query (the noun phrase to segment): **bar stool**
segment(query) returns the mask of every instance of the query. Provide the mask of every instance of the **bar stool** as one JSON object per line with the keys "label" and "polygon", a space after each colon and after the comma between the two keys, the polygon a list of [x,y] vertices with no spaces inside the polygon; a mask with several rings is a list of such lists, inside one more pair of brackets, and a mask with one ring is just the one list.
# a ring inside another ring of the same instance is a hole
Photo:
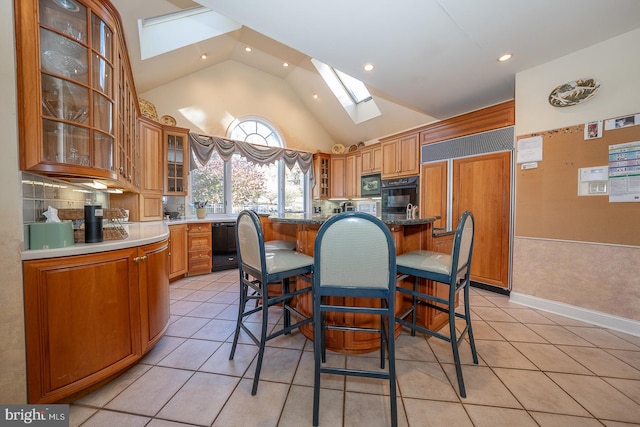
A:
{"label": "bar stool", "polygon": [[[391,421],[393,426],[397,426],[396,385],[394,333],[395,323],[394,311],[395,303],[395,245],[387,226],[379,219],[369,214],[358,212],[346,212],[331,217],[319,229],[314,248],[313,304],[314,358],[314,385],[313,425],[317,427],[319,420],[320,380],[323,373],[385,379],[389,380]],[[389,359],[387,372],[335,368],[323,366],[325,360],[326,329],[380,333],[381,341],[381,370],[385,365],[384,349],[386,344]],[[327,312],[367,314],[380,316],[380,328],[361,328],[353,326],[326,325],[326,316]],[[357,306],[346,305],[346,300],[357,300]]]}
{"label": "bar stool", "polygon": [[[290,289],[290,278],[297,277],[310,280],[308,276],[313,270],[313,258],[291,250],[265,250],[264,237],[258,216],[253,211],[245,210],[238,214],[236,232],[240,281],[240,298],[237,322],[229,360],[233,360],[239,336],[242,329],[259,348],[255,374],[251,394],[256,395],[266,342],[281,335],[286,334],[301,326],[312,322],[312,318],[304,316],[290,305],[293,297],[312,291],[311,286],[299,287],[294,290]],[[267,335],[269,308],[280,303],[283,309],[283,327]],[[244,322],[246,318],[258,312],[262,312],[262,321],[260,337],[255,336]],[[282,283],[282,292],[269,296],[268,285]],[[247,304],[252,299],[258,303],[252,308],[248,308]],[[291,313],[294,313],[298,320],[291,324]]]}
{"label": "bar stool", "polygon": [[[414,276],[414,282],[412,290],[397,286],[397,291],[410,296],[412,300],[412,306],[396,318],[397,322],[409,327],[413,336],[417,330],[451,343],[458,382],[461,397],[466,397],[459,353],[459,346],[465,335],[468,335],[474,363],[478,365],[478,360],[472,331],[469,302],[470,270],[474,239],[474,219],[471,211],[465,211],[460,219],[456,230],[451,254],[420,250],[409,252],[396,257],[398,281],[408,276]],[[418,304],[424,305],[431,308],[448,314],[449,336],[433,330],[428,329],[416,323],[416,309]],[[435,281],[449,286],[448,298],[446,299],[425,293],[418,290],[418,278]],[[464,296],[463,313],[456,312],[456,296],[462,291]],[[465,325],[461,333],[457,336],[455,321],[456,317],[465,320]],[[405,320],[410,313],[411,317],[409,321]]]}

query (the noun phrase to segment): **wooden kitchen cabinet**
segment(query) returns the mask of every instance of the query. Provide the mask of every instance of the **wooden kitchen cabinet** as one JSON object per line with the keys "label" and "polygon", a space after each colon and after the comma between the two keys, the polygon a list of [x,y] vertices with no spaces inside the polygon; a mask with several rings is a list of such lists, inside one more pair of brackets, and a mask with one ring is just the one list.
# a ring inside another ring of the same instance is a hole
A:
{"label": "wooden kitchen cabinet", "polygon": [[331,170],[330,166],[331,158],[329,154],[318,152],[313,155],[314,161],[314,172],[315,184],[313,188],[313,199],[328,199],[330,196],[330,188]]}
{"label": "wooden kitchen cabinet", "polygon": [[382,148],[380,143],[365,146],[365,147],[359,151],[361,155],[362,163],[362,174],[364,175],[376,173],[380,173],[382,169]]}
{"label": "wooden kitchen cabinet", "polygon": [[345,183],[345,178],[346,160],[344,155],[332,155],[330,163],[330,171],[331,175],[330,182],[330,198],[346,198]]}
{"label": "wooden kitchen cabinet", "polygon": [[362,160],[361,153],[355,152],[345,155],[345,197],[350,198],[356,198],[360,197],[360,179],[362,172]]}
{"label": "wooden kitchen cabinet", "polygon": [[188,261],[188,249],[187,228],[186,224],[169,225],[169,228],[170,235],[169,240],[169,280],[183,276],[187,273]]}
{"label": "wooden kitchen cabinet", "polygon": [[27,362],[28,402],[33,404],[59,402],[105,380],[135,363],[160,339],[167,327],[169,318],[169,298],[167,240],[154,244],[88,255],[29,261],[23,262]]}
{"label": "wooden kitchen cabinet", "polygon": [[441,217],[434,222],[434,228],[446,228],[447,220],[447,193],[448,161],[437,162],[427,163],[421,165],[421,182],[419,187],[420,191],[420,217]]}
{"label": "wooden kitchen cabinet", "polygon": [[474,216],[475,226],[475,236],[471,269],[471,280],[503,288],[508,288],[510,225],[510,210],[511,152],[500,152],[456,159],[452,163],[453,189],[452,210],[453,228],[457,227],[457,221],[465,210],[471,210]]}
{"label": "wooden kitchen cabinet", "polygon": [[140,216],[139,221],[162,220],[163,214],[162,194],[163,182],[163,175],[162,162],[163,158],[162,139],[162,126],[158,123],[144,117],[139,118],[139,136],[140,153],[141,157],[144,161],[141,169],[140,208]]}
{"label": "wooden kitchen cabinet", "polygon": [[14,1],[17,63],[18,113],[20,140],[20,169],[45,174],[96,178],[114,181],[118,179],[114,157],[119,120],[115,113],[118,84],[117,80],[122,36],[117,12],[110,3],[93,0],[76,0],[67,8],[65,2],[39,0]]}
{"label": "wooden kitchen cabinet", "polygon": [[212,242],[211,223],[207,222],[200,222],[198,223],[190,223],[187,225],[188,241],[188,275],[191,276],[211,273],[212,269]]}
{"label": "wooden kitchen cabinet", "polygon": [[383,179],[417,175],[419,174],[419,134],[415,133],[399,137],[395,139],[381,142],[382,156],[382,169],[381,174]]}
{"label": "wooden kitchen cabinet", "polygon": [[164,126],[163,130],[164,148],[164,186],[163,195],[182,196],[188,195],[187,184],[189,164],[188,134],[189,130],[180,128]]}
{"label": "wooden kitchen cabinet", "polygon": [[143,354],[151,349],[162,337],[168,325],[170,314],[169,281],[168,241],[144,246],[138,249],[138,260],[134,259],[138,264],[140,296],[141,331],[142,348]]}
{"label": "wooden kitchen cabinet", "polygon": [[136,191],[110,195],[110,206],[129,210],[129,219],[134,222],[162,220],[163,216],[162,190],[163,184],[163,173],[162,162],[163,156],[162,125],[145,117],[139,117],[136,150],[140,154],[133,154],[137,157],[145,160],[136,169],[136,173],[140,177],[131,182],[136,182]]}

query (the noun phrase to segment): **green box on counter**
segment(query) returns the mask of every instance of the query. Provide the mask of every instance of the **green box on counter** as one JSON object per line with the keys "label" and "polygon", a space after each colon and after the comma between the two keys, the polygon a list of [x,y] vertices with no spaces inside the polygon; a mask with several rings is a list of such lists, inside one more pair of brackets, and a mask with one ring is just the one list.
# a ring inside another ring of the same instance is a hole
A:
{"label": "green box on counter", "polygon": [[74,237],[72,221],[63,221],[56,223],[32,223],[29,227],[29,247],[31,250],[40,249],[49,249],[66,247],[74,245]]}

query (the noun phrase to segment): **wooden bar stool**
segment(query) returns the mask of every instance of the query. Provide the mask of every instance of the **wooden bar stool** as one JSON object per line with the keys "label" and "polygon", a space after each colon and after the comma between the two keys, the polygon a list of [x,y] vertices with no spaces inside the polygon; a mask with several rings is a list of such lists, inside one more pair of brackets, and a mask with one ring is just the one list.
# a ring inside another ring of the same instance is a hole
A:
{"label": "wooden bar stool", "polygon": [[[395,427],[397,423],[396,382],[394,333],[395,321],[395,245],[387,226],[379,219],[369,214],[358,212],[345,212],[332,217],[321,226],[315,241],[314,254],[315,261],[313,279],[313,320],[314,342],[314,388],[313,425],[317,426],[319,422],[320,380],[323,373],[383,379],[389,380],[391,425]],[[381,353],[380,368],[384,370],[385,364],[384,350],[386,344],[388,355],[388,367],[387,372],[326,367],[322,365],[325,361],[325,332],[328,327],[324,318],[330,312],[380,315],[379,328],[361,328],[353,326],[331,326],[330,329],[380,333]],[[347,305],[348,300],[359,300],[354,304]]]}
{"label": "wooden bar stool", "polygon": [[[292,298],[311,291],[311,286],[299,287],[294,290],[290,289],[290,278],[297,277],[310,280],[308,276],[313,270],[314,258],[291,250],[266,250],[263,233],[258,216],[252,211],[246,210],[238,214],[236,232],[240,281],[240,298],[237,322],[229,360],[233,360],[241,329],[250,337],[259,348],[258,356],[252,390],[252,395],[256,395],[265,348],[265,343],[269,340],[292,331],[301,326],[312,322],[312,318],[304,316],[290,305]],[[283,327],[267,334],[269,308],[280,303],[283,309]],[[258,312],[262,314],[261,334],[258,338],[244,323],[246,318]],[[269,296],[268,284],[282,284],[282,292]],[[255,307],[248,309],[247,304],[251,299],[256,301]],[[291,312],[298,319],[291,325]]]}
{"label": "wooden bar stool", "polygon": [[[458,382],[461,397],[466,397],[459,353],[459,345],[468,334],[474,363],[478,365],[478,360],[472,331],[469,302],[470,271],[474,238],[474,219],[471,211],[465,211],[459,221],[454,238],[452,253],[448,254],[430,251],[412,251],[396,257],[398,281],[408,276],[414,276],[415,280],[412,289],[397,287],[398,291],[412,297],[412,306],[396,318],[397,322],[409,327],[413,336],[417,330],[451,343]],[[416,309],[418,304],[423,304],[431,308],[448,314],[449,336],[430,329],[416,323]],[[435,281],[449,286],[448,298],[446,299],[418,291],[418,278]],[[456,312],[456,296],[462,291],[464,296],[463,313]],[[456,317],[465,320],[465,325],[459,336],[457,335],[455,321]],[[411,314],[410,320],[405,319]]]}

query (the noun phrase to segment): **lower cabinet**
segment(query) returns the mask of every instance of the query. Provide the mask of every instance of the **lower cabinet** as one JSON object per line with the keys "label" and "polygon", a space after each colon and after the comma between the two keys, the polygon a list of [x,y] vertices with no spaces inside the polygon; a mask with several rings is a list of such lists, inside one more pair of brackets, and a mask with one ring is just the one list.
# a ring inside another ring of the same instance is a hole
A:
{"label": "lower cabinet", "polygon": [[160,339],[169,323],[169,297],[167,247],[166,241],[143,246],[94,254],[51,259],[27,261],[23,262],[27,360],[28,402],[33,404],[63,401],[116,374],[133,364]]}
{"label": "lower cabinet", "polygon": [[169,225],[169,230],[170,234],[169,241],[169,279],[173,279],[177,277],[183,277],[187,272],[188,259],[187,254],[188,241],[187,238],[187,224],[178,224],[176,225]]}
{"label": "lower cabinet", "polygon": [[211,223],[207,222],[201,223],[191,223],[187,225],[188,235],[188,272],[189,276],[212,273],[212,242]]}

